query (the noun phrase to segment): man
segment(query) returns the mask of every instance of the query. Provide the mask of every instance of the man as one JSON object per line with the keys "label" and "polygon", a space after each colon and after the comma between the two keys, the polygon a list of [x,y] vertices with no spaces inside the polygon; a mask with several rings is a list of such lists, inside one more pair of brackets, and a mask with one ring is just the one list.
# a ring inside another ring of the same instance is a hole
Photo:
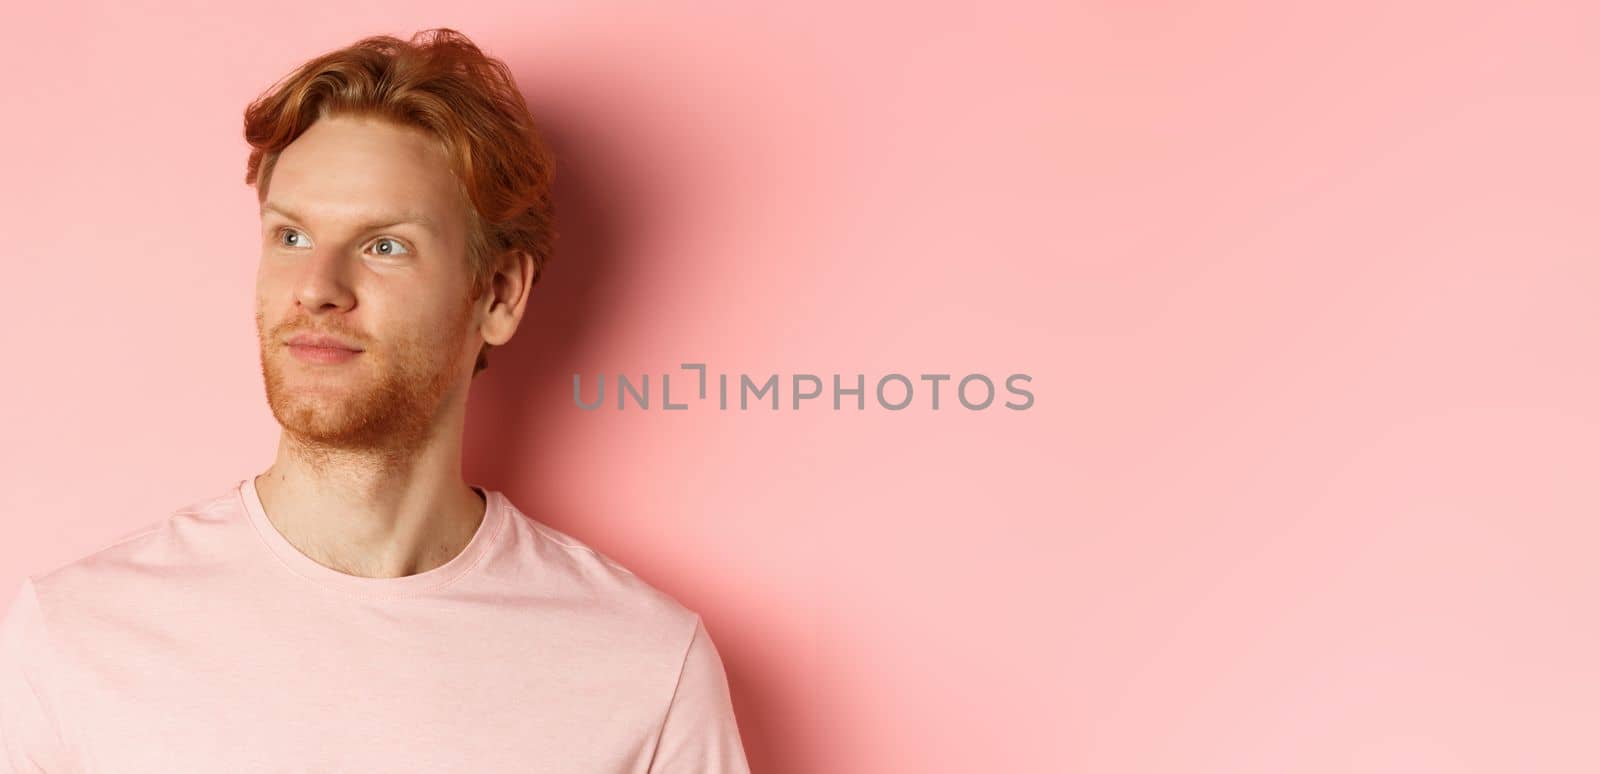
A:
{"label": "man", "polygon": [[54,571],[26,579],[0,626],[0,733],[9,770],[20,772],[748,772],[722,663],[700,617],[599,552],[523,514],[503,493],[465,484],[459,466],[468,389],[492,347],[511,339],[551,243],[550,160],[507,70],[453,30],[432,30],[406,41],[380,35],[312,60],[247,108],[244,134],[253,147],[247,174],[261,202],[262,242],[255,310],[268,403],[283,432],[271,467]]}

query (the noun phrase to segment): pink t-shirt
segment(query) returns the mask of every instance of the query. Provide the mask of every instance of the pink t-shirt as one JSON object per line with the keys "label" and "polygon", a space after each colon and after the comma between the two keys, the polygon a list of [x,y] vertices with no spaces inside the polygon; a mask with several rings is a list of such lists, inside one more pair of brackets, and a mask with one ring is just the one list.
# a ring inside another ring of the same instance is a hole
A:
{"label": "pink t-shirt", "polygon": [[486,490],[486,518],[463,551],[441,567],[399,578],[364,578],[325,567],[294,548],[266,518],[251,477],[215,498],[199,501],[76,561],[24,581],[0,626],[0,736],[9,770],[19,772],[386,772],[533,772],[742,774],[748,771],[721,659],[699,615],[588,546],[523,514],[500,491]]}

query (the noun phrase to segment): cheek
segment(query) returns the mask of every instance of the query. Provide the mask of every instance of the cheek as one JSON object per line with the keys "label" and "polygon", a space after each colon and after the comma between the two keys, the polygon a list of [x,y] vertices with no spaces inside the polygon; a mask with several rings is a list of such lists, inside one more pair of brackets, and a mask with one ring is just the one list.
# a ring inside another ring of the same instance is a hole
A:
{"label": "cheek", "polygon": [[289,293],[289,282],[282,272],[269,267],[264,261],[256,273],[255,291],[256,305],[258,309],[270,310],[281,305]]}
{"label": "cheek", "polygon": [[267,293],[267,289],[258,284],[254,301],[254,313],[259,325],[270,326],[275,316],[274,307],[271,301],[271,296]]}
{"label": "cheek", "polygon": [[284,309],[283,296],[267,285],[258,285],[254,303],[254,312],[258,325],[266,330],[271,330],[273,326],[283,319]]}
{"label": "cheek", "polygon": [[419,351],[426,351],[429,359],[455,358],[470,319],[459,308],[435,309],[423,320],[411,321],[407,323],[407,335]]}

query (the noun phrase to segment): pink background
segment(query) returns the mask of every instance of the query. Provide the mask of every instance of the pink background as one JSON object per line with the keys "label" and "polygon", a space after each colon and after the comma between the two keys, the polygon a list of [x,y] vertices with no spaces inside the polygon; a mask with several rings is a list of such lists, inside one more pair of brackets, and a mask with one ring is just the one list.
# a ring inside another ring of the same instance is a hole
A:
{"label": "pink background", "polygon": [[[237,4],[31,4],[8,11],[3,141],[0,428],[0,588],[69,560],[266,467],[278,433],[263,396],[251,311],[258,227],[240,133],[244,104],[298,62],[367,34],[452,25],[510,64],[560,154],[561,243],[522,330],[473,391],[467,471],[537,517],[594,545],[704,614],[726,662],[751,763],[758,772],[1572,772],[1600,770],[1597,351],[1600,11],[1584,3],[1217,3],[759,4],[455,2]],[[571,403],[571,374],[658,373],[701,360],[716,373],[1031,373],[1032,410],[930,410],[582,412]]]}

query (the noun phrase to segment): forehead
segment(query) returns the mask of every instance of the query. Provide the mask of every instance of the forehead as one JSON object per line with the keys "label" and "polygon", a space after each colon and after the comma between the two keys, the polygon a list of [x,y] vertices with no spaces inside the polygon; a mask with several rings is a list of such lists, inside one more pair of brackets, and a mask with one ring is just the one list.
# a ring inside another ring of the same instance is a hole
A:
{"label": "forehead", "polygon": [[381,120],[340,116],[318,120],[280,153],[271,175],[264,204],[316,221],[362,225],[392,216],[395,221],[418,215],[436,225],[437,230],[448,232],[465,222],[460,191],[444,150],[426,131]]}

